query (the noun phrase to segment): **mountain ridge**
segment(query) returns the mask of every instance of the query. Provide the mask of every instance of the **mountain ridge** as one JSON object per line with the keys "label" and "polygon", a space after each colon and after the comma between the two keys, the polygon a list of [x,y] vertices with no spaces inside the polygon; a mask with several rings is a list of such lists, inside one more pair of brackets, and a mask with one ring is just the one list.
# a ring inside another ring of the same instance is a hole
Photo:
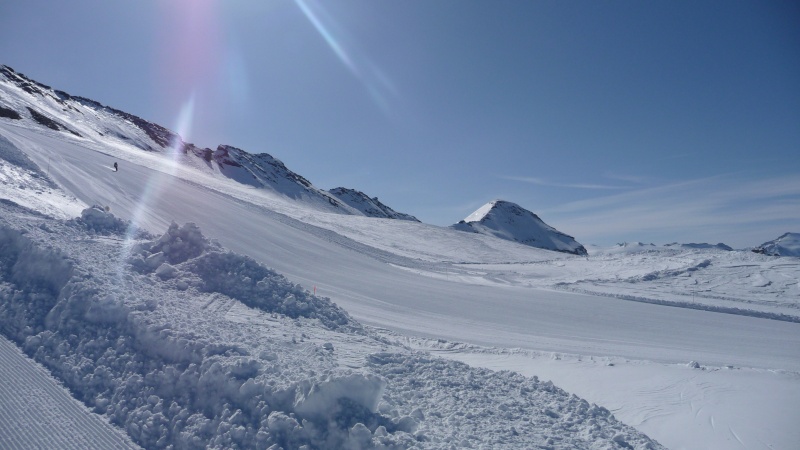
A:
{"label": "mountain ridge", "polygon": [[282,161],[267,153],[251,153],[235,146],[222,144],[215,149],[204,148],[185,142],[179,134],[161,125],[85,97],[71,95],[34,80],[6,65],[0,65],[0,87],[7,86],[0,90],[0,119],[30,121],[54,131],[70,133],[72,138],[94,140],[106,144],[122,143],[144,151],[160,153],[175,151],[194,167],[258,188],[268,189],[297,201],[302,201],[325,211],[343,214],[406,220],[418,220],[412,216],[397,212],[380,202],[374,203],[371,208],[354,207],[330,192],[314,186],[309,180],[286,167]]}

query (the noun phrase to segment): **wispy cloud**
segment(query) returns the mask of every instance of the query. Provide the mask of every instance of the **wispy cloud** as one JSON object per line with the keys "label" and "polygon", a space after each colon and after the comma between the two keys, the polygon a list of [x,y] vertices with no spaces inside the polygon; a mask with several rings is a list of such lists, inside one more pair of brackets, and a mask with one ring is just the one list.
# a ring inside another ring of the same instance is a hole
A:
{"label": "wispy cloud", "polygon": [[648,177],[638,175],[622,174],[610,172],[604,172],[603,177],[613,180],[622,181],[637,184],[645,183],[648,179]]}
{"label": "wispy cloud", "polygon": [[724,175],[686,181],[568,203],[542,212],[564,231],[582,237],[587,241],[636,240],[652,239],[660,242],[685,239],[725,241],[735,247],[760,244],[745,240],[745,234],[752,237],[754,229],[762,229],[763,240],[777,237],[777,233],[800,227],[800,176],[796,175],[768,179],[743,181],[737,176]]}
{"label": "wispy cloud", "polygon": [[580,189],[603,190],[609,190],[628,189],[628,187],[622,186],[595,184],[569,183],[562,183],[552,182],[541,178],[535,177],[503,176],[499,178],[514,181],[515,181],[544,186]]}

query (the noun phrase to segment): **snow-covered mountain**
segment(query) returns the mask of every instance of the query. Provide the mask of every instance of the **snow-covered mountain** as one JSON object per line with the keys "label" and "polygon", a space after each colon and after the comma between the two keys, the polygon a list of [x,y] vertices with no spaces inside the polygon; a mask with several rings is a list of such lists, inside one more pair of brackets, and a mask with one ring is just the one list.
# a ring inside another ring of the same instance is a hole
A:
{"label": "snow-covered mountain", "polygon": [[[72,95],[37,82],[7,66],[0,66],[0,118],[17,121],[62,134],[73,139],[95,142],[105,146],[130,146],[150,152],[165,153],[172,152],[180,163],[251,186],[268,190],[323,211],[355,215],[416,220],[413,216],[396,212],[387,206],[354,190],[343,199],[325,190],[315,187],[310,181],[289,169],[278,159],[267,153],[253,154],[230,145],[220,145],[214,150],[184,142],[181,136],[167,128],[136,116],[89,99]],[[357,201],[360,194],[369,204]]]}
{"label": "snow-covered mountain", "polygon": [[398,212],[379,201],[377,197],[371,198],[363,192],[356,190],[342,187],[338,187],[328,191],[340,200],[350,206],[362,212],[365,216],[383,218],[406,220],[420,222],[417,218],[408,214]]}
{"label": "snow-covered mountain", "polygon": [[535,247],[580,255],[587,255],[586,249],[571,236],[561,232],[543,222],[537,215],[511,202],[500,200],[494,200],[482,206],[463,220],[452,226],[454,229],[490,235]]}
{"label": "snow-covered mountain", "polygon": [[775,239],[764,243],[753,249],[753,252],[776,256],[787,256],[800,257],[800,233],[794,233],[788,232]]}

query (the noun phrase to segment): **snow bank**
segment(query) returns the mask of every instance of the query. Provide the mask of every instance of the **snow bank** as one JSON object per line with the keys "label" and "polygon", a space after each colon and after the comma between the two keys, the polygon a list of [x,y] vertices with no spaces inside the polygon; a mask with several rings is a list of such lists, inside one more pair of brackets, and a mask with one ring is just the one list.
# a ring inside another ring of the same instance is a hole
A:
{"label": "snow bank", "polygon": [[109,208],[98,205],[93,205],[92,207],[84,209],[81,213],[81,217],[74,220],[74,222],[85,227],[90,230],[100,234],[123,233],[131,227],[130,222],[124,221],[111,214]]}

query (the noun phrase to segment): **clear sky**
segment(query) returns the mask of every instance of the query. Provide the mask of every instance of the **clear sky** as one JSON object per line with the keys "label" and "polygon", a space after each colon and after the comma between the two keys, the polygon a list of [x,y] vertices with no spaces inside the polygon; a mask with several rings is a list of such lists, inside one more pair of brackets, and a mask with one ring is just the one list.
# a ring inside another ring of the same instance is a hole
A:
{"label": "clear sky", "polygon": [[428,223],[449,226],[488,201],[499,198],[518,203],[584,244],[628,241],[665,242],[724,242],[737,247],[754,246],[788,231],[800,232],[800,5],[791,1],[650,1],[290,0],[58,1],[29,0],[0,2],[0,62],[45,84],[113,106],[174,129],[185,104],[195,107],[187,140],[205,148],[227,143],[254,153],[268,152],[321,188],[356,188]]}

